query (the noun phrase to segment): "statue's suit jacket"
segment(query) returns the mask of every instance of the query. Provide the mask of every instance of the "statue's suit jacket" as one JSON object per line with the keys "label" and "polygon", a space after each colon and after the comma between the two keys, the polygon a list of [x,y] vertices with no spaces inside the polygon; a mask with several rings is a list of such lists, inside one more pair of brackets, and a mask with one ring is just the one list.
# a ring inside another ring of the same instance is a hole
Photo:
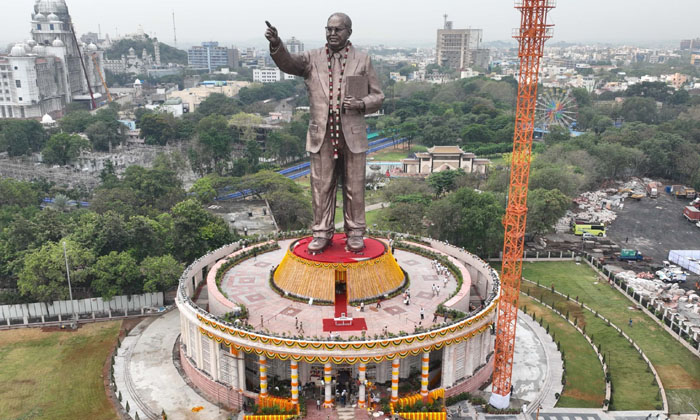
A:
{"label": "statue's suit jacket", "polygon": [[[306,151],[313,153],[318,153],[324,140],[329,116],[329,73],[327,57],[325,47],[304,52],[298,55],[289,53],[281,43],[277,50],[271,50],[271,57],[277,65],[283,72],[304,78],[309,97],[310,107],[310,119],[306,143]],[[352,44],[349,48],[341,90],[341,104],[345,94],[347,76],[365,76],[368,80],[368,95],[360,99],[366,104],[364,113],[360,110],[348,110],[341,114],[341,123],[346,145],[352,153],[365,153],[368,149],[368,144],[364,114],[374,113],[380,108],[384,98],[376,73],[367,54],[356,50]]]}

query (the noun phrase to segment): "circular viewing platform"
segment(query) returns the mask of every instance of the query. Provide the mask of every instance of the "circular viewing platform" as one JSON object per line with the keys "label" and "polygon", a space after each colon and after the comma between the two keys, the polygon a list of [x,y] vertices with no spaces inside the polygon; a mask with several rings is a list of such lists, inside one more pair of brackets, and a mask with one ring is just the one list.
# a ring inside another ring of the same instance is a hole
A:
{"label": "circular viewing platform", "polygon": [[365,238],[365,248],[360,252],[350,252],[345,247],[346,238],[345,234],[339,233],[334,235],[329,246],[320,253],[311,253],[307,248],[312,239],[308,237],[292,242],[273,275],[274,285],[287,296],[312,300],[318,303],[336,303],[337,295],[344,295],[351,304],[378,298],[385,298],[406,286],[406,275],[402,270],[387,243],[375,238]]}
{"label": "circular viewing platform", "polygon": [[[445,397],[472,391],[487,381],[492,370],[493,330],[500,291],[498,275],[486,262],[459,248],[427,238],[399,238],[394,251],[387,240],[365,238],[366,249],[359,253],[346,252],[344,235],[336,235],[332,244],[323,253],[312,255],[307,249],[310,238],[272,240],[242,247],[240,243],[231,244],[211,252],[191,264],[180,279],[177,302],[181,318],[180,358],[187,375],[200,390],[215,400],[225,394],[230,407],[241,408],[244,397],[257,398],[267,393],[268,376],[276,381],[298,378],[298,385],[316,384],[323,377],[326,385],[324,404],[332,404],[331,378],[342,384],[349,378],[364,377],[373,383],[391,385],[392,398],[397,397],[398,383],[421,372],[421,391],[439,387],[445,389]],[[364,385],[360,383],[359,395],[365,395]],[[374,297],[379,297],[376,303],[369,303]]]}

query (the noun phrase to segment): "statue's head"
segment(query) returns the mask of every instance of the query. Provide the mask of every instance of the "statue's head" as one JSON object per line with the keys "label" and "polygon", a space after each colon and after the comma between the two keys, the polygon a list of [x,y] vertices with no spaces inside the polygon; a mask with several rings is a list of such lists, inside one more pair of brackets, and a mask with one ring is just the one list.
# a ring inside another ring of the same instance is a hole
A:
{"label": "statue's head", "polygon": [[352,32],[352,22],[349,16],[344,13],[336,12],[329,17],[326,27],[326,39],[329,46],[332,50],[337,51],[343,48],[347,43]]}

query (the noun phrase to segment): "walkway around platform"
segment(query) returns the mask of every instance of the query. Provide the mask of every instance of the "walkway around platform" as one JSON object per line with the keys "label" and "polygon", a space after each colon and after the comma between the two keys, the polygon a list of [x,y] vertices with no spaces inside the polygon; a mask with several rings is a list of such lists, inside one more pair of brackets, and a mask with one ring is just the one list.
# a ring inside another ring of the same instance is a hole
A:
{"label": "walkway around platform", "polygon": [[163,409],[171,420],[209,419],[220,420],[228,419],[227,413],[206,400],[187,385],[176,369],[173,360],[173,347],[180,331],[180,319],[179,310],[175,309],[157,318],[145,320],[136,327],[124,338],[115,358],[114,376],[118,391],[122,392],[122,404],[129,402],[132,418],[138,411],[140,419],[160,419],[160,414]]}

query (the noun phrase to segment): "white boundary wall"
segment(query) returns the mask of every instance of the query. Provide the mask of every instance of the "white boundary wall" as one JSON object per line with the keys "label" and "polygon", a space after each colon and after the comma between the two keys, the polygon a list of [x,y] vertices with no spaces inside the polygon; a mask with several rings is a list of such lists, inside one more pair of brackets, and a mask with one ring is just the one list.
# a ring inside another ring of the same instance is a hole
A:
{"label": "white boundary wall", "polygon": [[[132,312],[141,312],[142,308],[163,306],[164,299],[162,291],[156,293],[148,293],[141,295],[117,296],[106,302],[101,298],[93,298],[74,300],[73,304],[76,312],[80,315],[96,315],[104,314],[111,316],[112,312],[127,313]],[[73,312],[73,307],[70,300],[60,300],[62,301],[27,303],[29,304],[0,305],[0,324],[4,324],[14,320],[26,323],[31,319],[71,316]]]}
{"label": "white boundary wall", "polygon": [[669,253],[668,260],[673,263],[678,265],[696,274],[700,274],[700,250],[671,250]]}

